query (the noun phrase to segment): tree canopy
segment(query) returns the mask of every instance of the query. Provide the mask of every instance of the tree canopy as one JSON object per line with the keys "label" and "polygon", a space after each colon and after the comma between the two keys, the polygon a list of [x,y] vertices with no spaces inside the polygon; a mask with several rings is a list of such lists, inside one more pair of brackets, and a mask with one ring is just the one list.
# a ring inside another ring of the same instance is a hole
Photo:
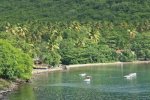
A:
{"label": "tree canopy", "polygon": [[[32,63],[31,59],[40,58],[42,62],[53,66],[57,66],[60,64],[74,64],[81,63],[79,64],[92,63],[101,63],[106,62],[123,61],[146,60],[150,59],[150,5],[150,0],[0,0],[0,10],[1,14],[0,19],[0,47],[5,48],[4,50],[0,48],[1,54],[1,58],[2,64],[1,62],[0,76],[8,78],[19,77],[24,78],[28,78],[31,71],[31,67]],[[4,62],[8,59],[8,63]],[[11,70],[7,71],[7,74],[5,70]]]}
{"label": "tree canopy", "polygon": [[13,79],[17,78],[28,79],[31,77],[32,66],[33,66],[31,58],[26,54],[21,51],[21,50],[14,47],[6,41],[1,39],[0,40],[0,63],[1,61],[0,66],[0,77],[2,77],[6,79]]}
{"label": "tree canopy", "polygon": [[94,21],[100,21],[98,20],[105,21],[109,21],[117,23],[120,22],[124,21],[131,22],[140,22],[144,20],[150,20],[150,4],[149,6],[150,2],[149,0],[1,0],[0,3],[0,10],[1,14],[0,18],[0,22],[6,21],[14,23],[18,22],[22,22],[30,20],[30,21],[34,20],[47,21],[55,22],[57,21],[66,22],[74,20],[83,21],[81,22]]}

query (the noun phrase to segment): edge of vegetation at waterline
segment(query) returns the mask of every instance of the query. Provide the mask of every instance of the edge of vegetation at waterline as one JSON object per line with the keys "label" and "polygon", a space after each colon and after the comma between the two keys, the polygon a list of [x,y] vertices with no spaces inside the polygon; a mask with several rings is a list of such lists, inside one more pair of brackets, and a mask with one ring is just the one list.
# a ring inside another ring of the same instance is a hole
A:
{"label": "edge of vegetation at waterline", "polygon": [[[150,59],[149,61],[140,61],[126,62],[118,62],[104,63],[98,63],[84,64],[78,64],[68,65],[64,66],[66,67],[66,70],[71,68],[81,67],[94,66],[108,65],[118,64],[122,64],[135,63],[150,63]],[[62,66],[60,67],[51,68],[43,69],[33,69],[32,74],[34,75],[35,74],[39,74],[45,72],[58,71],[60,71],[65,70]]]}
{"label": "edge of vegetation at waterline", "polygon": [[0,77],[0,84],[1,82],[0,87],[0,100],[4,98],[8,93],[13,91],[17,89],[19,84],[19,82],[15,81],[17,82],[14,82],[9,80],[1,79]]}
{"label": "edge of vegetation at waterline", "polygon": [[7,94],[16,90],[17,90],[20,85],[27,82],[29,81],[27,80],[18,79],[14,80],[9,80],[0,78],[0,100],[2,99],[3,100],[6,95],[7,97]]}
{"label": "edge of vegetation at waterline", "polygon": [[67,66],[70,68],[77,67],[83,67],[86,66],[84,67],[89,66],[95,66],[108,65],[117,64],[121,64],[134,63],[150,63],[150,61],[134,61],[132,62],[118,62],[104,63],[100,63],[86,64],[81,64],[71,65]]}

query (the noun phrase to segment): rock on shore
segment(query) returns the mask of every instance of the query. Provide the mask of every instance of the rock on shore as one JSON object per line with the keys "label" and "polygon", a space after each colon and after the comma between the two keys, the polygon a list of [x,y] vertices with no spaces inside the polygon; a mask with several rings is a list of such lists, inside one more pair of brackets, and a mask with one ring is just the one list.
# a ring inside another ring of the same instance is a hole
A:
{"label": "rock on shore", "polygon": [[[1,79],[0,80],[1,80],[1,84],[2,86],[0,90],[0,100],[3,100],[6,95],[10,92],[16,89],[17,89],[19,83],[15,82],[5,81],[7,80]],[[2,83],[3,82],[5,83]]]}

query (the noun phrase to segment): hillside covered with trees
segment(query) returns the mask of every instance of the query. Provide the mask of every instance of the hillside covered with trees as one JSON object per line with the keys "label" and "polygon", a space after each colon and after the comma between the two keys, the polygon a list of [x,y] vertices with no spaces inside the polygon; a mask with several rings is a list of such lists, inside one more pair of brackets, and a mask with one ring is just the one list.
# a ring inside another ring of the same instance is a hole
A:
{"label": "hillside covered with trees", "polygon": [[[125,61],[144,60],[149,60],[150,58],[150,4],[150,0],[0,0],[0,14],[1,12],[0,21],[0,54],[3,54],[0,61],[0,76],[7,78],[13,78],[17,77],[22,78],[29,78],[31,71],[32,65],[31,58],[40,58],[42,62],[53,66],[57,66],[59,64],[77,64],[96,63],[111,62],[120,61],[127,62]],[[5,72],[9,69],[9,73]],[[8,62],[5,61],[9,58]],[[5,59],[1,59],[4,57],[6,57]],[[10,52],[14,52],[13,54]]]}
{"label": "hillside covered with trees", "polygon": [[15,23],[17,22],[21,22],[30,20],[31,21],[35,20],[46,21],[50,21],[52,22],[59,21],[63,22],[77,20],[81,22],[82,21],[86,22],[89,21],[109,21],[117,23],[120,22],[124,21],[132,23],[133,22],[140,22],[146,20],[150,20],[150,1],[148,0],[1,0],[0,3],[0,10],[1,14],[0,18],[0,22],[6,21]]}

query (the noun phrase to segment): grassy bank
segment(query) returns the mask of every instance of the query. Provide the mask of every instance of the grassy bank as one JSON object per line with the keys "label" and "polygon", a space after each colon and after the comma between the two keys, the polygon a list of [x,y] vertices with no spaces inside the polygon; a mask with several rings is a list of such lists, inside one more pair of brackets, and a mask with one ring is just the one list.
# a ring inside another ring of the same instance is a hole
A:
{"label": "grassy bank", "polygon": [[11,82],[7,80],[1,79],[0,80],[0,90],[2,90],[8,88],[9,88],[9,87],[11,84]]}

